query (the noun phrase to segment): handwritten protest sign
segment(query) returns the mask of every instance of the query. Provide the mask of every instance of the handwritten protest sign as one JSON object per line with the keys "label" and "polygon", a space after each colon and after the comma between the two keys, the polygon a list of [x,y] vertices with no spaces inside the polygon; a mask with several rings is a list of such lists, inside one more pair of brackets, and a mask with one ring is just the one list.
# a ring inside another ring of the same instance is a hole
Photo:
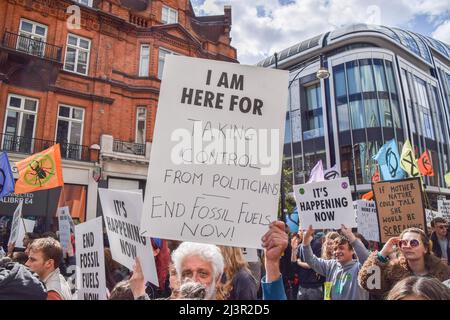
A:
{"label": "handwritten protest sign", "polygon": [[380,234],[380,239],[384,244],[389,238],[400,235],[403,230],[412,227],[416,227],[426,231],[425,209],[424,210],[420,178],[415,178],[411,179],[406,179],[398,181],[391,181],[379,182],[372,185],[373,190],[378,213],[378,219]]}
{"label": "handwritten protest sign", "polygon": [[277,209],[280,190],[280,179],[285,117],[279,108],[287,103],[288,72],[274,70],[223,62],[175,56],[168,56],[165,64],[154,134],[141,227],[149,236],[167,239],[183,240],[232,246],[260,248],[262,235],[268,230],[268,225],[277,218]]}
{"label": "handwritten protest sign", "polygon": [[78,292],[77,294],[78,300],[106,300],[106,285],[103,235],[102,218],[99,217],[75,226],[76,267],[76,280]]}
{"label": "handwritten protest sign", "polygon": [[71,225],[70,221],[71,219],[70,214],[69,207],[65,206],[67,207],[58,208],[57,213],[59,228],[59,239],[64,252],[68,252],[68,246],[71,245]]}
{"label": "handwritten protest sign", "polygon": [[358,200],[354,201],[354,205],[356,213],[357,227],[358,233],[362,234],[365,239],[379,242],[379,234],[377,214],[376,205],[374,201]]}
{"label": "handwritten protest sign", "polygon": [[440,216],[450,221],[450,200],[438,200],[438,210],[440,214]]}
{"label": "handwritten protest sign", "polygon": [[33,232],[36,221],[28,219],[21,218],[20,220],[17,239],[15,246],[17,248],[25,248],[24,243],[23,245],[23,240],[27,232]]}
{"label": "handwritten protest sign", "polygon": [[340,229],[342,223],[348,227],[356,227],[355,214],[352,208],[353,203],[348,178],[340,178],[332,180],[310,183],[294,186],[294,194],[296,201],[299,214],[299,219],[302,223],[303,228],[307,228],[310,224],[315,229]]}
{"label": "handwritten protest sign", "polygon": [[426,218],[426,222],[427,226],[431,226],[431,223],[433,219],[438,217],[442,217],[442,214],[438,211],[431,210],[429,209],[425,209]]}
{"label": "handwritten protest sign", "polygon": [[112,258],[126,267],[130,270],[133,270],[135,257],[139,257],[144,275],[145,280],[159,286],[154,258],[150,238],[142,235],[139,227],[141,218],[142,208],[142,195],[139,193],[127,191],[104,189],[99,188],[99,194],[101,203],[111,250]]}

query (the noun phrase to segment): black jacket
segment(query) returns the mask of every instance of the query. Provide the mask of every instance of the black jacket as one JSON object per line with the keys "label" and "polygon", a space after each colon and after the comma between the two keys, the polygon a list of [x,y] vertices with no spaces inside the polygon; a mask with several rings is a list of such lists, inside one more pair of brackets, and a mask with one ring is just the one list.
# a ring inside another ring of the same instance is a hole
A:
{"label": "black jacket", "polygon": [[21,264],[12,262],[2,263],[0,261],[0,300],[47,300],[47,292],[44,286],[41,282],[28,268]]}
{"label": "black jacket", "polygon": [[[433,253],[438,257],[441,258],[442,256],[441,246],[440,246],[436,232],[433,232],[431,236],[432,248]],[[448,232],[447,233],[447,238],[448,242],[447,249],[447,262],[450,266],[450,231]]]}

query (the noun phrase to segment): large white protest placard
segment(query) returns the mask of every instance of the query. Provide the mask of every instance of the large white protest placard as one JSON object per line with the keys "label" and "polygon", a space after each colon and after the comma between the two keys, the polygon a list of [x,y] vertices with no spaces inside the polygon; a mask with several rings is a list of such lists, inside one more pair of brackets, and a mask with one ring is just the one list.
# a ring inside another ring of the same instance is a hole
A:
{"label": "large white protest placard", "polygon": [[354,201],[354,205],[356,214],[357,226],[358,233],[360,233],[366,240],[375,241],[379,242],[379,234],[378,219],[376,205],[374,201],[358,200]]}
{"label": "large white protest placard", "polygon": [[426,222],[427,226],[431,226],[431,223],[433,219],[438,217],[442,217],[442,214],[438,211],[431,210],[429,209],[425,209]]}
{"label": "large white protest placard", "polygon": [[119,190],[99,189],[99,194],[109,241],[111,250],[112,258],[132,271],[134,263],[135,257],[139,257],[144,275],[145,280],[159,286],[158,280],[151,242],[149,237],[141,235],[140,224],[143,201],[141,193],[132,192]]}
{"label": "large white protest placard", "polygon": [[450,200],[438,200],[438,210],[441,216],[442,217],[450,221]]}
{"label": "large white protest placard", "polygon": [[260,248],[262,235],[268,230],[268,225],[277,218],[285,115],[280,110],[287,102],[288,73],[280,70],[266,69],[223,62],[176,56],[166,56],[155,127],[141,228],[150,236],[166,239],[183,240],[232,246]]}
{"label": "large white protest placard", "polygon": [[27,232],[33,232],[36,221],[28,219],[21,218],[20,220],[17,239],[15,245],[15,247],[20,248],[25,248],[23,242],[24,237]]}
{"label": "large white protest placard", "polygon": [[99,217],[75,226],[76,269],[77,296],[78,300],[106,300],[106,285],[103,235],[102,218]]}
{"label": "large white protest placard", "polygon": [[17,243],[19,229],[19,225],[21,221],[23,203],[23,199],[21,199],[19,203],[19,204],[14,212],[11,227],[10,237],[9,238],[8,243]]}
{"label": "large white protest placard", "polygon": [[294,186],[294,194],[296,201],[299,215],[299,219],[302,223],[303,228],[308,228],[309,224],[315,229],[340,229],[342,224],[349,228],[356,227],[355,214],[353,208],[353,203],[348,178],[340,178],[332,180],[310,183]]}
{"label": "large white protest placard", "polygon": [[71,219],[70,214],[69,207],[65,206],[67,207],[58,208],[57,213],[59,228],[59,239],[64,252],[68,252],[68,246],[71,245],[71,225],[70,221]]}

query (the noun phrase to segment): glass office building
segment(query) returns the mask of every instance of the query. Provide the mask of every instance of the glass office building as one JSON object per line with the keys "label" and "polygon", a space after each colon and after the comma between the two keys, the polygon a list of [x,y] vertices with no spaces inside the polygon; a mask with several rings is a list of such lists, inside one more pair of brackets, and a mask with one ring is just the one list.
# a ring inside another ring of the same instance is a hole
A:
{"label": "glass office building", "polygon": [[[450,195],[450,188],[445,185],[444,174],[450,170],[450,46],[440,41],[407,30],[375,25],[357,24],[332,31],[301,42],[278,53],[277,62],[280,69],[290,70],[289,100],[286,112],[286,123],[284,153],[285,166],[294,168],[293,178],[297,184],[306,182],[311,170],[320,158],[327,169],[336,164],[342,175],[349,177],[356,198],[371,189],[371,179],[377,164],[372,158],[386,141],[396,138],[400,152],[405,139],[410,139],[418,157],[427,149],[432,159],[435,177],[424,177],[427,192],[434,208],[437,198]],[[322,54],[324,59],[324,64],[331,76],[327,79],[317,79],[316,72],[319,68],[318,58]],[[275,56],[271,56],[257,64],[264,67],[275,67]]]}

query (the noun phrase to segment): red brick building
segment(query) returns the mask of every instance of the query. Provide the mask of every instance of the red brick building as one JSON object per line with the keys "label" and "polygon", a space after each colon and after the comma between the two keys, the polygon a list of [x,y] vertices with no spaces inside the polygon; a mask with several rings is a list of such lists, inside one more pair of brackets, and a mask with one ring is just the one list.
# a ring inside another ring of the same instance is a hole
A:
{"label": "red brick building", "polygon": [[[6,151],[12,163],[57,142],[61,144],[66,195],[66,201],[70,204],[73,215],[83,218],[85,211],[88,218],[95,217],[97,209],[97,187],[132,189],[142,189],[145,184],[162,72],[166,55],[173,54],[236,62],[236,51],[230,44],[231,8],[226,6],[222,16],[196,16],[189,0],[57,0],[0,0],[0,151]],[[93,178],[101,167],[102,173],[99,184]],[[80,26],[76,25],[76,12],[80,13]]]}

